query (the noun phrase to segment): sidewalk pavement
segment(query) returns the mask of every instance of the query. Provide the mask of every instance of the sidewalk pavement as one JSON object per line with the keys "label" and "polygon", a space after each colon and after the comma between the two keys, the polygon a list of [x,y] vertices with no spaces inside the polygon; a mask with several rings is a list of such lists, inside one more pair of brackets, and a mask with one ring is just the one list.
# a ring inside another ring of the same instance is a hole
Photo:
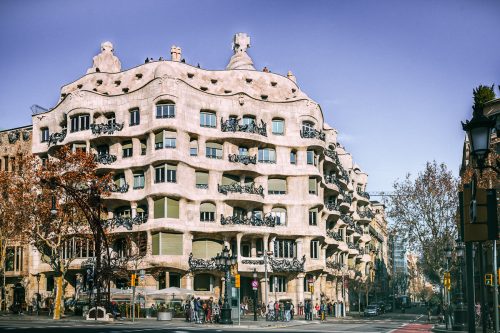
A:
{"label": "sidewalk pavement", "polygon": [[438,333],[442,333],[463,332],[468,332],[467,330],[461,331],[455,331],[451,329],[451,328],[447,330],[445,324],[437,324],[432,328],[432,332]]}
{"label": "sidewalk pavement", "polygon": [[[306,321],[302,318],[295,319],[288,322],[276,321],[267,321],[259,316],[258,321],[253,321],[253,316],[243,316],[240,321],[240,325],[238,325],[238,319],[233,319],[233,325],[211,324],[212,323],[203,324],[198,324],[190,322],[186,322],[184,318],[173,318],[172,321],[157,321],[156,318],[137,318],[134,323],[130,318],[121,320],[109,321],[111,322],[103,321],[86,320],[80,316],[65,316],[57,321],[46,315],[39,316],[33,315],[28,315],[0,314],[0,322],[5,321],[20,321],[41,322],[54,324],[61,323],[80,323],[84,325],[107,325],[111,324],[128,325],[150,325],[155,326],[159,325],[166,326],[181,326],[221,328],[229,328],[233,327],[246,328],[283,328],[313,324],[317,324],[322,323],[318,320]],[[327,318],[327,321],[331,323],[335,320],[348,318]]]}

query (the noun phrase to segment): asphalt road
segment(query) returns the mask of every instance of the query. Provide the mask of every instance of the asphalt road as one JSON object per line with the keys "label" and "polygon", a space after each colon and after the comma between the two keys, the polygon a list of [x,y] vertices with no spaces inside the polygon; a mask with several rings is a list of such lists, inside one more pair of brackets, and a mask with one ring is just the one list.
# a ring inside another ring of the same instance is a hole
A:
{"label": "asphalt road", "polygon": [[99,323],[77,320],[72,321],[68,320],[55,322],[47,318],[28,317],[18,318],[14,316],[0,317],[0,332],[30,333],[34,332],[59,333],[67,332],[116,333],[149,332],[173,332],[177,333],[190,332],[248,332],[249,330],[265,332],[321,332],[340,333],[349,332],[372,333],[408,333],[417,332],[421,333],[430,332],[432,326],[426,323],[426,317],[420,313],[398,314],[391,313],[375,317],[367,318],[330,319],[326,322],[306,322],[302,320],[296,320],[290,323],[269,323],[262,321],[257,323],[243,320],[240,327],[236,326],[196,325],[177,321],[169,322],[159,322],[151,320],[142,320],[134,323],[127,321],[122,321],[111,323]]}

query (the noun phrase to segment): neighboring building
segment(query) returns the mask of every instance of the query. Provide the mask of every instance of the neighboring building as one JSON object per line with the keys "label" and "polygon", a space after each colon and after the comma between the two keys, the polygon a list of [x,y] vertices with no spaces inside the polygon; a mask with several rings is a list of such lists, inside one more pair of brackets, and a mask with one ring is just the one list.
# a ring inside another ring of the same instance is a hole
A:
{"label": "neighboring building", "polygon": [[[263,252],[270,249],[273,253],[269,261],[269,300],[291,300],[296,304],[311,298],[315,303],[323,299],[349,303],[348,283],[342,283],[355,277],[357,272],[364,278],[373,260],[370,252],[383,262],[387,249],[382,245],[388,234],[382,222],[376,222],[372,232],[370,226],[373,216],[366,186],[368,177],[353,162],[351,155],[338,143],[336,130],[326,124],[320,106],[301,91],[291,71],[286,77],[267,71],[256,71],[246,50],[249,46],[249,37],[238,33],[234,39],[234,53],[226,69],[213,71],[194,67],[181,61],[181,48],[172,47],[172,60],[151,61],[123,72],[110,42],[104,43],[87,75],[63,87],[59,103],[49,111],[33,117],[33,153],[42,158],[51,154],[54,146],[64,144],[96,154],[102,170],[113,172],[116,183],[122,190],[105,200],[110,218],[133,219],[142,221],[130,231],[120,227],[115,233],[140,233],[144,235],[146,256],[139,266],[146,274],[143,285],[147,288],[183,287],[203,298],[220,297],[224,274],[216,270],[212,258],[226,246],[238,255],[238,270],[241,275],[241,298],[246,299],[252,296],[251,281],[254,268],[260,280],[259,303],[265,300],[265,288]],[[81,258],[75,261],[67,275],[67,293],[73,293],[86,274],[80,265],[92,252],[85,243],[85,251],[79,251]],[[48,291],[53,287],[51,270],[35,252],[30,272],[42,274],[40,288]],[[379,237],[372,250],[369,246],[373,233]],[[114,287],[125,287],[127,280],[117,280]],[[124,250],[118,241],[112,248],[118,253]]]}
{"label": "neighboring building", "polygon": [[[14,297],[22,297],[28,282],[29,252],[29,246],[12,240],[7,240],[6,256],[4,268],[5,274],[5,292],[2,290],[2,304],[0,304],[0,309],[4,310],[8,306],[13,303]],[[21,155],[31,155],[32,131],[31,125],[7,130],[0,131],[0,171],[4,171],[15,172],[19,166],[18,163]],[[7,301],[4,304],[3,300]]]}

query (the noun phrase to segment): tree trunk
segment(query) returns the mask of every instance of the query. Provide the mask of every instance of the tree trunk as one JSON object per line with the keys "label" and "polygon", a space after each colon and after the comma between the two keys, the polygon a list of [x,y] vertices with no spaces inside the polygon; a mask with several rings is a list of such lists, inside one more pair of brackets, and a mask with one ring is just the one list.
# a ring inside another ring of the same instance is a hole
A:
{"label": "tree trunk", "polygon": [[53,319],[58,321],[61,317],[61,305],[63,290],[62,291],[63,282],[63,278],[62,274],[59,274],[56,278],[56,286],[57,286],[54,306],[54,310]]}

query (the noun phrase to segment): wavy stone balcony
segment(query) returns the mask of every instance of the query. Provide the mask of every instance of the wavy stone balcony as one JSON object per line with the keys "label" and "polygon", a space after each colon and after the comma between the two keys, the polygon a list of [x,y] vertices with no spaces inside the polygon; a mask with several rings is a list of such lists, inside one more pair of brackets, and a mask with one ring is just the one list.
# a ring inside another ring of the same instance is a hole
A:
{"label": "wavy stone balcony", "polygon": [[114,134],[117,131],[121,131],[124,127],[124,123],[102,123],[100,124],[90,124],[90,128],[92,132],[92,134],[97,135],[107,134],[110,135]]}
{"label": "wavy stone balcony", "polygon": [[67,130],[65,129],[64,129],[60,132],[55,132],[49,135],[49,138],[47,142],[48,146],[52,145],[56,145],[59,141],[59,143],[63,142],[67,134]]}
{"label": "wavy stone balcony", "polygon": [[129,188],[129,184],[126,183],[120,186],[115,184],[110,185],[108,188],[109,191],[115,193],[124,193],[128,192]]}
{"label": "wavy stone balcony", "polygon": [[191,253],[190,253],[188,261],[189,269],[191,272],[208,271],[212,271],[217,269],[217,267],[214,259],[205,259],[193,258],[193,254]]}
{"label": "wavy stone balcony", "polygon": [[269,227],[276,227],[276,218],[268,213],[263,219],[256,216],[247,217],[233,216],[229,216],[225,217],[221,214],[220,221],[221,225],[248,225],[262,227],[262,226]]}
{"label": "wavy stone balcony", "polygon": [[332,212],[337,212],[339,215],[340,205],[338,203],[330,202],[325,202],[325,204],[324,204],[326,209]]}
{"label": "wavy stone balcony", "polygon": [[260,196],[264,197],[264,189],[261,184],[259,187],[255,187],[255,183],[251,183],[250,185],[242,185],[238,183],[232,183],[234,184],[226,185],[222,185],[218,184],[218,192],[223,194],[226,195],[230,192],[233,193],[243,193],[260,195]]}
{"label": "wavy stone balcony", "polygon": [[128,230],[132,230],[133,226],[136,225],[140,225],[146,223],[148,219],[148,215],[140,216],[142,215],[138,215],[134,217],[124,217],[116,216],[112,218],[105,221],[105,225],[111,228],[125,227]]}
{"label": "wavy stone balcony", "polygon": [[349,195],[344,195],[343,200],[340,204],[340,208],[342,208],[346,210],[350,209],[350,207],[352,203],[352,197]]}
{"label": "wavy stone balcony", "polygon": [[[342,190],[342,185],[337,178],[333,177],[329,175],[324,175],[323,178],[324,178],[324,182],[327,186],[329,188],[334,190],[338,193],[340,193]],[[336,187],[334,188],[333,189],[331,185],[335,185]]]}
{"label": "wavy stone balcony", "polygon": [[360,222],[370,222],[374,215],[371,209],[367,208],[363,210],[361,210],[358,208],[357,207],[356,212],[359,218]]}
{"label": "wavy stone balcony", "polygon": [[238,124],[239,119],[231,118],[225,121],[221,117],[221,132],[237,132],[252,133],[260,135],[267,137],[267,125],[261,119],[261,126],[258,126],[254,120],[248,124]]}
{"label": "wavy stone balcony", "polygon": [[337,241],[343,241],[343,239],[342,235],[338,232],[332,231],[333,230],[328,230],[326,233],[327,237],[331,238]]}
{"label": "wavy stone balcony", "polygon": [[272,270],[274,272],[304,272],[305,259],[305,255],[304,255],[301,260],[300,260],[296,258],[289,259],[285,258],[283,259],[269,258],[269,262]]}
{"label": "wavy stone balcony", "polygon": [[256,164],[257,162],[257,157],[256,155],[252,156],[247,155],[229,154],[228,157],[229,162],[240,163],[244,164],[245,165],[252,164]]}
{"label": "wavy stone balcony", "polygon": [[326,267],[332,269],[337,270],[341,270],[343,265],[341,263],[337,262],[336,262],[329,260],[330,261],[326,261]]}
{"label": "wavy stone balcony", "polygon": [[300,133],[301,138],[320,139],[319,140],[325,141],[326,136],[324,132],[313,129],[312,129],[304,131],[302,130],[301,129]]}
{"label": "wavy stone balcony", "polygon": [[116,155],[112,155],[108,153],[104,154],[98,154],[94,155],[94,161],[100,164],[108,165],[113,163],[116,162],[117,158],[117,156]]}

